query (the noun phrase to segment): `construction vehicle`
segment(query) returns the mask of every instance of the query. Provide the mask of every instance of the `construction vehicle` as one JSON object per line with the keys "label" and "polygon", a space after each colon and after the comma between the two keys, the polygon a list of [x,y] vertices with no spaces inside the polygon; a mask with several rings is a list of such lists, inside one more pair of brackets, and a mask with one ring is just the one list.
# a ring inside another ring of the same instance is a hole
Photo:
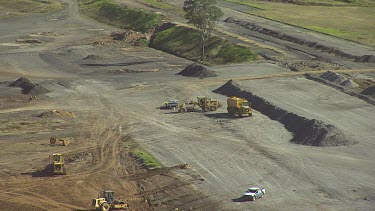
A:
{"label": "construction vehicle", "polygon": [[235,116],[236,114],[240,117],[242,117],[244,115],[252,116],[252,110],[250,106],[250,104],[247,99],[234,97],[231,97],[227,99],[227,106],[228,114],[231,116]]}
{"label": "construction vehicle", "polygon": [[[55,153],[52,155],[52,159],[50,164],[49,165],[49,173],[53,175],[66,175],[66,171],[64,159],[61,153]],[[51,159],[51,156],[50,157]]]}
{"label": "construction vehicle", "polygon": [[204,112],[212,111],[216,111],[217,109],[217,108],[221,107],[221,104],[216,100],[211,100],[211,98],[205,97],[197,97],[197,103],[199,107],[201,107]]}
{"label": "construction vehicle", "polygon": [[[70,142],[70,140],[66,139],[58,139],[59,143],[60,142],[62,143],[57,145],[64,146],[69,146]],[[51,137],[50,140],[50,144],[51,146],[55,146],[57,143],[57,139],[53,137]]]}
{"label": "construction vehicle", "polygon": [[198,106],[198,103],[193,101],[192,99],[190,102],[186,103],[182,103],[178,105],[178,112],[182,113],[187,112],[196,111]]}
{"label": "construction vehicle", "polygon": [[114,191],[108,190],[107,191],[103,191],[99,194],[98,198],[93,199],[92,206],[94,206],[96,210],[106,211],[111,210],[121,209],[125,209],[129,206],[122,200],[116,200],[114,196]]}

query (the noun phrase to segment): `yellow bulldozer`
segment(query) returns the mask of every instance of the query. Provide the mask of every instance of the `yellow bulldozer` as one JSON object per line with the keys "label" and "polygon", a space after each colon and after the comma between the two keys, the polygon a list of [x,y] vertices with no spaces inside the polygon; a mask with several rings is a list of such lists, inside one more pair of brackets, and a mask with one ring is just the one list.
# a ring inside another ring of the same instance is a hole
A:
{"label": "yellow bulldozer", "polygon": [[250,104],[247,99],[234,97],[231,97],[227,99],[227,106],[228,114],[231,116],[235,116],[236,114],[240,117],[242,117],[244,115],[252,116],[252,110],[250,106]]}
{"label": "yellow bulldozer", "polygon": [[96,210],[105,211],[121,209],[125,209],[128,208],[128,204],[126,204],[123,200],[119,200],[115,199],[114,194],[115,194],[114,191],[108,190],[107,191],[103,191],[99,194],[98,198],[93,199],[92,206],[95,207]]}
{"label": "yellow bulldozer", "polygon": [[65,175],[67,174],[65,166],[64,157],[59,153],[55,153],[50,156],[51,160],[48,168],[51,175]]}

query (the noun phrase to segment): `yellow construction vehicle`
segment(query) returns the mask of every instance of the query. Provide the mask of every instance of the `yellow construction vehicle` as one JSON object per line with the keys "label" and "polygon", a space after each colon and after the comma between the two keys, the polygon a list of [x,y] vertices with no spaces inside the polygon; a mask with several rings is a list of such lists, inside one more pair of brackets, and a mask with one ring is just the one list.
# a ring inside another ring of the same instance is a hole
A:
{"label": "yellow construction vehicle", "polygon": [[190,102],[186,103],[182,103],[178,104],[178,112],[182,113],[192,111],[196,111],[198,108],[199,110],[198,103],[193,101],[192,99]]}
{"label": "yellow construction vehicle", "polygon": [[240,117],[244,115],[252,116],[252,110],[250,106],[250,104],[247,99],[234,97],[231,97],[227,99],[227,106],[228,114],[232,116],[235,116],[236,114]]}
{"label": "yellow construction vehicle", "polygon": [[216,111],[217,109],[217,108],[221,107],[221,104],[216,100],[211,100],[211,98],[205,97],[197,97],[197,101],[198,106],[202,108],[202,110],[206,112],[209,111]]}
{"label": "yellow construction vehicle", "polygon": [[66,175],[66,171],[64,159],[61,153],[55,153],[51,156],[49,157],[52,158],[52,159],[49,166],[49,173],[53,175]]}
{"label": "yellow construction vehicle", "polygon": [[122,200],[116,200],[114,196],[114,191],[108,190],[107,191],[103,191],[99,194],[98,198],[93,199],[92,206],[95,207],[96,210],[106,211],[111,210],[121,209],[125,209],[129,206]]}

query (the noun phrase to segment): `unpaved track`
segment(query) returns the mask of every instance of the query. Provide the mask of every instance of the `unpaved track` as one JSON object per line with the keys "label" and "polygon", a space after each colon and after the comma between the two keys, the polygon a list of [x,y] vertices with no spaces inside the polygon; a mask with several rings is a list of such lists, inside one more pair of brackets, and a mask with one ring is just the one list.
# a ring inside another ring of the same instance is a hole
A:
{"label": "unpaved track", "polygon": [[[188,182],[194,177],[194,187],[223,203],[220,210],[371,210],[374,206],[373,170],[373,160],[351,156],[364,153],[369,155],[373,150],[370,139],[366,141],[369,145],[358,150],[357,146],[334,148],[306,147],[288,143],[292,136],[281,124],[255,111],[252,118],[227,118],[225,107],[210,113],[199,112],[180,114],[172,110],[159,109],[167,98],[177,98],[181,100],[189,100],[202,95],[209,95],[225,103],[226,97],[211,92],[233,76],[241,79],[278,78],[301,73],[291,73],[276,65],[263,63],[215,67],[220,77],[213,79],[194,79],[175,75],[188,61],[148,49],[129,49],[125,51],[109,46],[93,47],[87,39],[102,35],[111,28],[97,24],[78,15],[75,1],[66,1],[70,4],[64,11],[46,16],[35,16],[13,19],[0,22],[8,31],[0,30],[0,42],[12,42],[21,35],[43,31],[53,31],[61,35],[53,41],[26,48],[0,46],[0,64],[6,64],[17,71],[7,71],[7,75],[0,74],[1,80],[14,80],[23,75],[38,81],[63,78],[72,82],[71,88],[53,86],[45,107],[41,105],[27,107],[31,110],[48,109],[64,109],[93,116],[81,124],[76,127],[89,134],[76,149],[79,151],[89,151],[92,156],[92,163],[70,164],[71,173],[64,177],[47,178],[41,177],[33,178],[28,175],[7,175],[0,180],[0,186],[3,190],[1,202],[11,206],[15,204],[20,208],[31,207],[35,210],[57,210],[86,209],[90,206],[91,198],[96,196],[98,189],[113,187],[122,196],[126,196],[131,202],[144,201],[150,195],[162,195],[162,191],[169,192],[181,198],[190,193],[172,191],[177,188],[184,187],[185,183],[172,183],[164,187],[157,182],[154,189],[134,190],[134,184],[153,183],[150,178],[145,179],[125,180],[135,178],[126,174],[132,169],[119,155],[124,147],[120,139],[124,134],[117,133],[119,125],[127,125],[125,132],[148,150],[166,166],[171,166],[188,163],[192,170],[177,173]],[[112,58],[101,62],[111,64],[128,63],[138,59],[146,63],[142,65],[126,65],[127,68],[147,69],[158,68],[164,70],[179,64],[174,70],[158,72],[110,74],[114,67],[92,66],[83,68],[81,59],[89,54],[97,54]],[[7,144],[7,150],[16,159],[5,164],[0,163],[0,167],[14,165],[15,170],[30,170],[24,161],[30,159],[42,165],[48,156],[49,150],[36,154],[31,151],[27,154],[15,145]],[[240,202],[243,191],[250,186],[259,186],[267,188],[267,196],[255,202]],[[202,194],[190,200],[194,202],[196,210],[214,210]],[[3,143],[14,142],[26,145],[28,139],[16,140],[17,136],[4,138]],[[175,197],[158,198],[172,204]],[[318,84],[322,93],[331,88]],[[263,88],[260,84],[249,88],[254,91]],[[12,115],[15,110],[8,110],[0,115]],[[155,210],[163,210],[162,202]],[[151,208],[145,205],[140,210]],[[313,98],[311,104],[318,103]],[[55,189],[51,190],[52,185],[57,185]],[[105,29],[91,31],[86,29]],[[60,188],[62,192],[53,192]],[[361,112],[354,109],[353,113]],[[343,110],[342,115],[349,111]],[[38,24],[32,25],[35,20]]]}

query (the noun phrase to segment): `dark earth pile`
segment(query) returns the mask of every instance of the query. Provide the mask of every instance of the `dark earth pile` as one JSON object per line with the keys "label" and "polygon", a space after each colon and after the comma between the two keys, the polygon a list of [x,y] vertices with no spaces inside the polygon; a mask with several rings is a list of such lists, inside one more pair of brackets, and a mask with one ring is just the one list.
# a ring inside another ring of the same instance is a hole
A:
{"label": "dark earth pile", "polygon": [[367,95],[375,97],[375,86],[372,86],[362,91],[361,94]]}
{"label": "dark earth pile", "polygon": [[209,70],[207,70],[207,68],[201,65],[197,64],[194,63],[186,67],[185,69],[178,73],[178,75],[193,77],[203,78],[208,77],[214,77],[218,75],[213,71]]}
{"label": "dark earth pile", "polygon": [[102,59],[102,57],[98,55],[91,55],[93,54],[89,55],[82,59],[85,60],[98,60]]}
{"label": "dark earth pile", "polygon": [[344,77],[339,74],[332,71],[327,71],[325,72],[321,75],[319,76],[322,78],[332,82],[340,84],[341,83],[347,80],[348,79]]}
{"label": "dark earth pile", "polygon": [[320,78],[324,79],[329,81],[340,85],[344,87],[345,88],[355,88],[359,86],[359,85],[352,80],[348,79],[345,77],[335,72],[331,71],[327,71],[320,75]]}
{"label": "dark earth pile", "polygon": [[22,77],[16,80],[16,81],[9,85],[10,86],[14,87],[18,87],[22,88],[22,93],[25,94],[35,95],[44,94],[50,92],[49,90],[38,84],[33,83],[32,81],[26,78]]}
{"label": "dark earth pile", "polygon": [[371,63],[375,63],[375,56],[373,55],[364,55],[360,57],[355,60],[357,62]]}
{"label": "dark earth pile", "polygon": [[253,108],[266,115],[272,120],[276,120],[283,124],[288,131],[294,133],[294,138],[290,141],[298,144],[314,146],[336,146],[353,144],[356,143],[346,137],[341,130],[337,128],[333,125],[327,124],[321,121],[313,119],[309,119],[290,112],[276,106],[262,98],[244,90],[237,84],[231,80],[214,91],[216,93],[223,94],[229,96],[234,96],[246,98],[251,102]]}

